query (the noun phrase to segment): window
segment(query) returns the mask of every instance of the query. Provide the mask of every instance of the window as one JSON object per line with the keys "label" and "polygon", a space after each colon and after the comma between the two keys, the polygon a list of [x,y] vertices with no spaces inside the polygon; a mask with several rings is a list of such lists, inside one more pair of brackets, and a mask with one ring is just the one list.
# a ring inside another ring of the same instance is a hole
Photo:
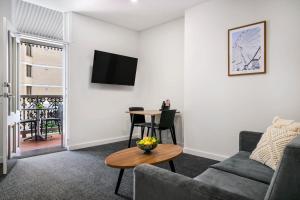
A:
{"label": "window", "polygon": [[28,56],[32,57],[32,48],[30,44],[27,44],[26,47],[26,56]]}
{"label": "window", "polygon": [[31,95],[32,93],[32,86],[26,86],[26,93],[27,95]]}
{"label": "window", "polygon": [[26,77],[32,77],[32,66],[30,65],[26,65]]}

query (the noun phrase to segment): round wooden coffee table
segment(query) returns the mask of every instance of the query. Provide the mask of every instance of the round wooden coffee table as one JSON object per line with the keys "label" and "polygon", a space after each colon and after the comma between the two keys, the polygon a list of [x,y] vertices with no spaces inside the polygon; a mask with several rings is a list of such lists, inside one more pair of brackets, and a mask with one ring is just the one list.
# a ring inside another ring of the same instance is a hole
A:
{"label": "round wooden coffee table", "polygon": [[171,171],[175,172],[175,168],[174,164],[172,160],[182,154],[182,147],[178,146],[179,145],[167,144],[159,144],[156,149],[153,150],[150,154],[146,154],[141,150],[137,147],[134,147],[122,150],[114,153],[110,155],[106,158],[105,163],[106,165],[111,167],[120,169],[119,175],[117,183],[115,190],[115,194],[117,194],[119,189],[123,174],[124,170],[124,169],[133,168],[141,164],[145,163],[154,165],[157,164],[165,162],[169,162],[170,167]]}

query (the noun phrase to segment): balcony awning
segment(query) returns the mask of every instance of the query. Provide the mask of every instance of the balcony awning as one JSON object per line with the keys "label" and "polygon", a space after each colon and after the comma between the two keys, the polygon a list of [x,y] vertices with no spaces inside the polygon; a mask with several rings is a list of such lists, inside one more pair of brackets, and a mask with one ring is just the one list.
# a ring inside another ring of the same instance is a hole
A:
{"label": "balcony awning", "polygon": [[15,23],[18,32],[29,35],[45,38],[53,40],[58,40],[63,41],[63,13],[55,10],[50,9],[33,4],[19,0],[16,3]]}
{"label": "balcony awning", "polygon": [[26,46],[28,45],[33,47],[34,46],[36,47],[49,49],[53,50],[62,51],[63,49],[63,47],[58,45],[51,44],[45,43],[38,41],[31,40],[21,39],[21,45],[25,45]]}

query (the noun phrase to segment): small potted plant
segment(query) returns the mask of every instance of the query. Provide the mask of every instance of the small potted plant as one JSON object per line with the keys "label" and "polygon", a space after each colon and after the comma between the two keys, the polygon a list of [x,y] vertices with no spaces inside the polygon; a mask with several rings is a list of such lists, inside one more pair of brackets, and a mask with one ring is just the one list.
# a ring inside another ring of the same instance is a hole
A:
{"label": "small potted plant", "polygon": [[155,149],[157,146],[159,142],[159,140],[157,138],[153,137],[143,137],[145,138],[141,139],[138,141],[136,143],[138,147],[139,148],[145,152],[143,153],[149,154],[147,153],[151,153],[151,150]]}
{"label": "small potted plant", "polygon": [[36,106],[37,109],[43,109],[44,107],[42,103],[37,103]]}

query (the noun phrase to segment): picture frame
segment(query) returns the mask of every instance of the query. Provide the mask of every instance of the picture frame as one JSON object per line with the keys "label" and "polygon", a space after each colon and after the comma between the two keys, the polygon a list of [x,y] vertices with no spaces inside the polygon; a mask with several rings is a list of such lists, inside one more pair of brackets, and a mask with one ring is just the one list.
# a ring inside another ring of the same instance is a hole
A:
{"label": "picture frame", "polygon": [[228,76],[248,75],[255,74],[265,74],[266,72],[266,26],[266,21],[261,21],[259,22],[250,24],[234,28],[228,30]]}

